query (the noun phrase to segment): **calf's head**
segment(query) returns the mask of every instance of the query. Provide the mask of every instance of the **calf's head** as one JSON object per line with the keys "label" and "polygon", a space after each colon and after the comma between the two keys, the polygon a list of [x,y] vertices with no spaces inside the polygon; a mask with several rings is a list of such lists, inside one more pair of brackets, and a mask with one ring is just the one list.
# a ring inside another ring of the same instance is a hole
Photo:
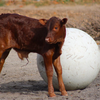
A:
{"label": "calf's head", "polygon": [[48,32],[47,36],[46,36],[45,40],[47,43],[54,44],[58,42],[63,42],[66,35],[66,30],[65,25],[67,21],[67,18],[62,19],[62,20],[56,17],[54,17],[50,18],[48,21],[47,19],[46,25]]}

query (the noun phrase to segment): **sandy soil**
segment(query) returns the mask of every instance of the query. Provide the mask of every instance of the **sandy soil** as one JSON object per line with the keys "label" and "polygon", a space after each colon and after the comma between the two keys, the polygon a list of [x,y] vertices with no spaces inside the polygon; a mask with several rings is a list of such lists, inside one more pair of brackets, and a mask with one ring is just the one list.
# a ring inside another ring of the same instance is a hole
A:
{"label": "sandy soil", "polygon": [[[31,53],[29,56],[29,64],[25,66],[24,66],[27,62],[27,60],[21,61],[14,50],[12,50],[7,58],[2,71],[0,75],[0,100],[100,100],[100,73],[99,73],[97,78],[86,88],[83,90],[68,91],[69,96],[67,97],[61,96],[60,92],[56,90],[55,92],[57,96],[58,97],[52,98],[48,97],[47,86],[47,85],[43,80],[40,75],[37,68],[36,59],[36,54]],[[68,22],[66,26],[69,27],[75,27],[83,30],[89,33],[93,38],[98,37],[99,37],[100,31],[100,5],[94,4],[96,5],[88,5],[76,6],[58,5],[54,5],[42,7],[37,8],[31,5],[27,6],[18,5],[16,6],[12,6],[14,5],[8,6],[0,7],[0,13],[16,13],[31,17],[36,18],[47,18],[47,19],[53,16],[57,16],[61,18],[66,17],[68,18]],[[100,42],[98,41],[97,41],[98,45]]]}

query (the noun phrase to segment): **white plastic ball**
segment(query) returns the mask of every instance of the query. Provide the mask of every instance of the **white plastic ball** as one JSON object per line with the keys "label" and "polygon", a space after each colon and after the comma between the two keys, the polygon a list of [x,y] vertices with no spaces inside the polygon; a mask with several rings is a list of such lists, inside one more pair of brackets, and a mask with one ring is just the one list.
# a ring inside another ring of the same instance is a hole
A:
{"label": "white plastic ball", "polygon": [[[98,74],[100,65],[100,51],[98,46],[91,36],[89,35],[85,32],[75,28],[66,28],[66,36],[64,44],[62,48],[62,55],[60,57],[62,67],[62,71],[63,71],[62,75],[66,90],[70,90],[83,89],[88,85],[95,79]],[[45,71],[45,67],[43,59],[41,55],[37,55],[37,63],[40,74],[45,81],[47,82],[47,77]],[[54,69],[53,80],[53,84],[56,89],[60,89],[58,87],[58,83],[57,76],[55,71]]]}

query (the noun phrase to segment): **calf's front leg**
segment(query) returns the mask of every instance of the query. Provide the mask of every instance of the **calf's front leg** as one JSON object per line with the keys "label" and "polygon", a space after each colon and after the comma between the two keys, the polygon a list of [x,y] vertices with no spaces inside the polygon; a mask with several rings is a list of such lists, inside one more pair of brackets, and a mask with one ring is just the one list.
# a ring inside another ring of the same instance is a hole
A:
{"label": "calf's front leg", "polygon": [[54,92],[53,83],[52,84],[53,73],[52,60],[52,55],[51,55],[48,53],[47,55],[43,56],[44,58],[45,67],[48,80],[48,93],[50,97],[52,97],[56,96]]}
{"label": "calf's front leg", "polygon": [[60,90],[62,95],[64,96],[68,96],[67,92],[66,92],[65,88],[62,77],[62,67],[60,61],[60,55],[58,58],[53,61],[54,67],[57,74],[58,79],[59,87]]}

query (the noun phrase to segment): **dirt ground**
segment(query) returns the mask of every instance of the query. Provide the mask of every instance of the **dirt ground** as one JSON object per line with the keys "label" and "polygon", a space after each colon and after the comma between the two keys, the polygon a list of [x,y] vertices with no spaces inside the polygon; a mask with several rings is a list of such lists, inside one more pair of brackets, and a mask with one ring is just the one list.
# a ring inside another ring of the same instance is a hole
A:
{"label": "dirt ground", "polygon": [[[7,58],[2,71],[0,75],[0,100],[100,100],[100,72],[97,77],[88,87],[83,90],[68,91],[68,97],[61,96],[60,92],[56,90],[55,92],[57,96],[58,97],[52,98],[48,97],[47,86],[47,85],[43,80],[40,75],[37,68],[36,59],[37,55],[32,53],[29,56],[29,64],[25,66],[22,65],[25,65],[27,62],[27,60],[21,61],[14,50],[12,50]],[[53,16],[57,16],[61,18],[67,17],[68,18],[68,22],[66,26],[67,27],[73,27],[78,28],[85,31],[89,34],[94,38],[98,37],[98,39],[99,39],[100,35],[100,5],[96,4],[92,5],[76,5],[72,6],[66,5],[55,5],[40,7],[37,8],[37,7],[30,5],[26,6],[20,5],[13,5],[0,7],[0,14],[3,13],[16,13],[34,18],[38,18],[38,19],[42,18],[46,18],[47,19]],[[100,44],[99,40],[97,40],[96,42],[99,44]]]}

